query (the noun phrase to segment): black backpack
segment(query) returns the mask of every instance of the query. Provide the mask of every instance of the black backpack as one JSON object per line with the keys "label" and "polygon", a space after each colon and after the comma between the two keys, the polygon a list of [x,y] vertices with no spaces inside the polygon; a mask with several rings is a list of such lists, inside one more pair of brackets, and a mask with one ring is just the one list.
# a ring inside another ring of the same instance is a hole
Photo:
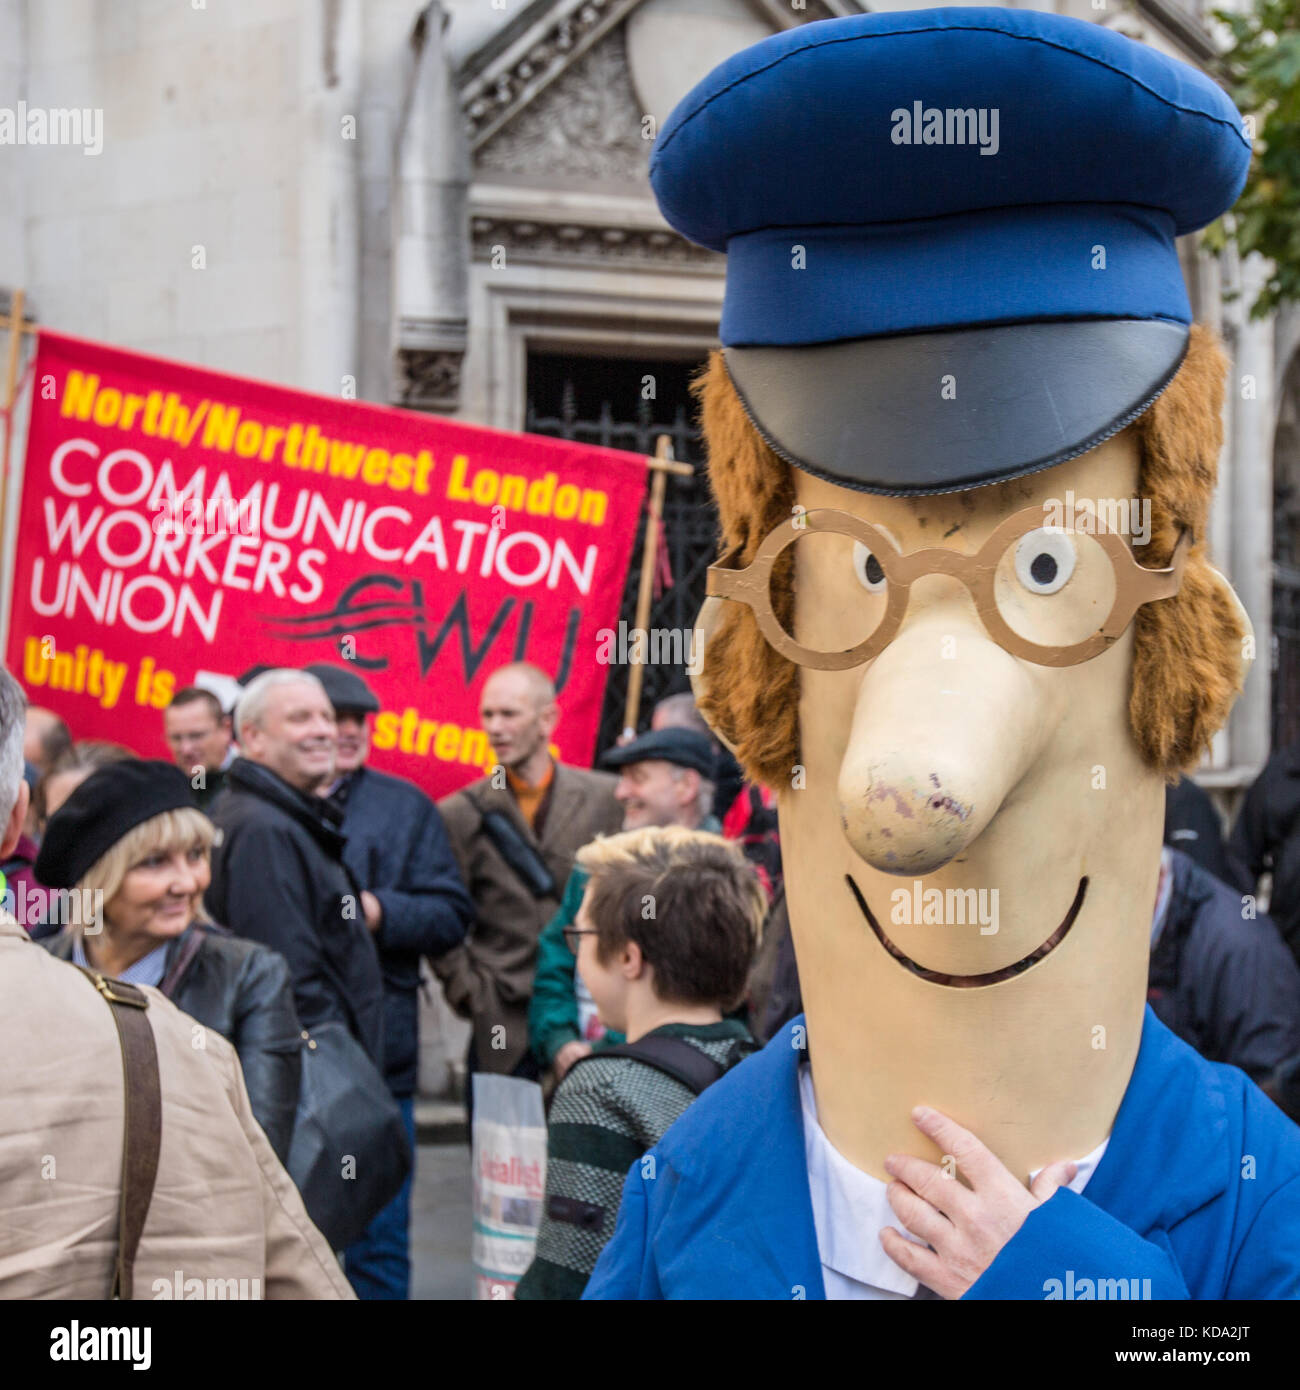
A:
{"label": "black backpack", "polygon": [[737,1039],[722,1061],[715,1060],[683,1038],[651,1034],[632,1043],[625,1043],[600,1050],[578,1060],[573,1067],[595,1059],[615,1057],[628,1057],[649,1065],[679,1081],[697,1096],[739,1062],[758,1049],[751,1039]]}

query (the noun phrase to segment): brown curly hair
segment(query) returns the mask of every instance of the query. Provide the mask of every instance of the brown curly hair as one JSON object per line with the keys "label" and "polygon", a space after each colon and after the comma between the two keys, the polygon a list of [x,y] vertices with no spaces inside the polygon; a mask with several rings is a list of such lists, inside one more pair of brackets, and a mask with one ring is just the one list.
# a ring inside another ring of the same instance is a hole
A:
{"label": "brown curly hair", "polygon": [[[1244,625],[1233,599],[1212,570],[1203,545],[1222,437],[1221,415],[1227,362],[1211,330],[1194,324],[1186,357],[1171,383],[1135,423],[1141,454],[1138,493],[1151,501],[1152,539],[1137,555],[1147,567],[1167,566],[1182,527],[1194,536],[1178,596],[1139,608],[1135,623],[1134,661],[1129,706],[1130,728],[1147,764],[1171,779],[1195,765],[1226,717],[1242,682]],[[770,785],[783,784],[798,761],[798,667],[768,646],[747,606],[727,603],[705,652],[700,711],[734,749],[748,776]],[[750,563],[762,539],[790,515],[795,500],[793,470],[765,444],[750,421],[731,382],[720,350],[715,350],[690,386],[700,405],[708,453],[708,474],[721,519],[721,552],[740,546],[739,564]],[[787,552],[773,574],[772,592],[777,618],[788,624],[793,608],[793,573]]]}

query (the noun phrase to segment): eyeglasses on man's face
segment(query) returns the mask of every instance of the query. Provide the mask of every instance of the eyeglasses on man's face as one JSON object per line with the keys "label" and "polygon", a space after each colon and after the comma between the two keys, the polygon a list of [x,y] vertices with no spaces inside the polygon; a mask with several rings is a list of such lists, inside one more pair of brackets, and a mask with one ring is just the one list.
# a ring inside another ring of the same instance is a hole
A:
{"label": "eyeglasses on man's face", "polygon": [[575,926],[563,927],[563,935],[570,951],[576,957],[579,950],[579,938],[584,935],[597,935],[597,928],[582,928]]}
{"label": "eyeglasses on man's face", "polygon": [[[737,569],[738,547],[707,570],[707,596],[750,606],[766,640],[777,652],[800,665],[827,670],[850,669],[876,657],[896,636],[907,612],[912,584],[929,574],[947,575],[966,585],[988,636],[1010,654],[1041,665],[1061,668],[1087,661],[1107,650],[1128,628],[1140,606],[1178,593],[1192,536],[1183,530],[1168,568],[1154,570],[1141,567],[1123,538],[1090,513],[1086,524],[1073,527],[1044,525],[1045,508],[1036,504],[1006,518],[973,555],[939,546],[904,553],[885,530],[847,512],[825,508],[798,514],[766,535],[750,565]],[[778,558],[796,546],[796,574],[830,582],[803,605],[800,634],[787,629],[776,616],[770,585]]]}

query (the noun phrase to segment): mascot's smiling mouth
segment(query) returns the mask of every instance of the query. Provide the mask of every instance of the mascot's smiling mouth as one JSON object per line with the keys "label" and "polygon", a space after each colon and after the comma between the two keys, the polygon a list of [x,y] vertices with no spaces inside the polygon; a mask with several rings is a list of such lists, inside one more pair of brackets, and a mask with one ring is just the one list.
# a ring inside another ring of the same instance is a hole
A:
{"label": "mascot's smiling mouth", "polygon": [[1085,898],[1088,881],[1086,876],[1080,879],[1075,898],[1065,917],[1052,934],[1030,953],[1009,965],[993,971],[971,975],[956,975],[927,969],[910,958],[888,937],[871,911],[851,875],[846,874],[846,879],[860,909],[871,929],[888,954],[915,975],[929,982],[956,988],[973,988],[996,984],[1022,974],[1045,958],[1065,937],[1075,922]]}

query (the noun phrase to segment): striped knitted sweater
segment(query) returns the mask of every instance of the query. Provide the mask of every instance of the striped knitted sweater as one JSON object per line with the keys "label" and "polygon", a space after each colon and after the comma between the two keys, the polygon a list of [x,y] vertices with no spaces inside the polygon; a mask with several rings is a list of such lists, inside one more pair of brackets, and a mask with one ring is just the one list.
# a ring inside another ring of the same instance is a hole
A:
{"label": "striped knitted sweater", "polygon": [[[623,1183],[629,1168],[658,1141],[695,1098],[687,1086],[654,1067],[630,1057],[594,1057],[573,1068],[554,1092],[548,1123],[548,1160],[545,1204],[534,1260],[517,1286],[516,1299],[579,1299],[601,1252],[614,1232]],[[738,1040],[749,1040],[748,1029],[735,1019],[707,1025],[667,1024],[647,1035],[683,1038],[721,1063]]]}

